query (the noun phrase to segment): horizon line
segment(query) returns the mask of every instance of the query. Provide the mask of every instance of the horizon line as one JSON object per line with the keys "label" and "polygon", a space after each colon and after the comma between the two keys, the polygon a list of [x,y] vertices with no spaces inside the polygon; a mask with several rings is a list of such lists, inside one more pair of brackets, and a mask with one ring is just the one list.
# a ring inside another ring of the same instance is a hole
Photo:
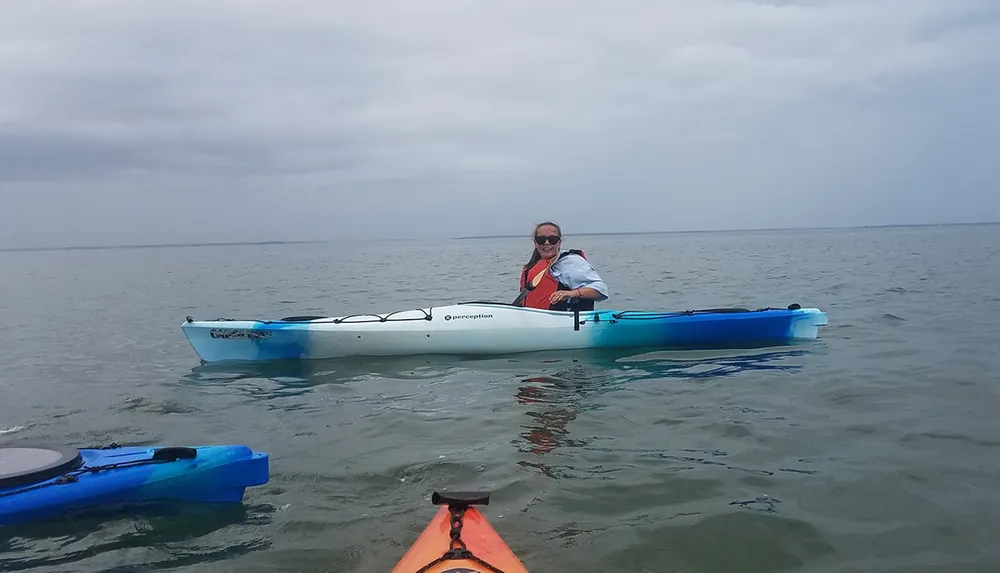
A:
{"label": "horizon line", "polygon": [[179,248],[213,246],[245,246],[318,243],[329,242],[324,240],[262,240],[258,241],[229,241],[207,242],[171,243],[125,244],[97,245],[64,246],[30,247],[16,247],[6,248],[0,247],[0,252],[49,251],[97,250],[138,249],[171,248]]}
{"label": "horizon line", "polygon": [[[998,225],[1000,221],[982,221],[978,222],[915,223],[866,224],[835,226],[837,225],[797,227],[728,228],[679,230],[639,231],[578,232],[567,234],[574,237],[589,236],[644,235],[707,233],[742,232],[785,231],[837,230],[876,228],[936,227]],[[456,240],[499,238],[530,238],[529,234],[521,233],[519,234],[476,235],[452,237]]]}
{"label": "horizon line", "polygon": [[[934,227],[998,225],[1000,221],[983,221],[979,222],[919,223],[868,224],[835,226],[740,228],[644,231],[599,231],[576,233],[570,235],[579,237],[588,236],[656,235],[675,234],[748,232],[825,230],[840,230],[878,228]],[[50,246],[0,248],[0,252],[26,252],[94,250],[142,249],[232,246],[259,246],[330,243],[337,242],[337,239],[303,239],[298,240],[220,241],[215,242],[209,241],[181,243],[162,243]],[[462,240],[524,238],[524,233],[512,234],[471,235],[467,236],[445,237],[442,240]],[[427,238],[411,238],[378,239],[378,241],[395,241],[428,240]]]}

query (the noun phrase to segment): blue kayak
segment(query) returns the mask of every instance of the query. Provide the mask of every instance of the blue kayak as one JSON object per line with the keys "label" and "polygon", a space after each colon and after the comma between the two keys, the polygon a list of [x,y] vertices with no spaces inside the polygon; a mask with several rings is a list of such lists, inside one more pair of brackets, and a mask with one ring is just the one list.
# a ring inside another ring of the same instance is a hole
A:
{"label": "blue kayak", "polygon": [[265,484],[269,478],[269,454],[253,451],[245,445],[221,445],[186,447],[121,447],[114,445],[106,449],[79,449],[63,445],[14,444],[0,447],[0,526],[39,520],[67,514],[75,510],[165,500],[204,502],[242,502],[246,487]]}

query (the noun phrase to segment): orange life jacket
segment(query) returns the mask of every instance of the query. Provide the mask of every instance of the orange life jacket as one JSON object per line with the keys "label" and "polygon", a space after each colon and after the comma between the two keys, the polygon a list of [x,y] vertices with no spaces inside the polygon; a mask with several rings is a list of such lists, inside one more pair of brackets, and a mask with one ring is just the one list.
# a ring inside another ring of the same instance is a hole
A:
{"label": "orange life jacket", "polygon": [[[549,297],[558,290],[571,290],[568,286],[556,280],[550,273],[547,260],[538,260],[531,268],[525,268],[521,275],[520,282],[520,290],[528,288],[529,292],[520,303],[520,306],[553,310],[592,310],[594,306],[594,301],[587,299],[572,299],[564,300],[556,304],[549,304]],[[573,249],[560,254],[556,261],[570,254],[575,254],[587,259],[582,250]],[[545,273],[536,287],[532,288],[531,284],[540,271]]]}

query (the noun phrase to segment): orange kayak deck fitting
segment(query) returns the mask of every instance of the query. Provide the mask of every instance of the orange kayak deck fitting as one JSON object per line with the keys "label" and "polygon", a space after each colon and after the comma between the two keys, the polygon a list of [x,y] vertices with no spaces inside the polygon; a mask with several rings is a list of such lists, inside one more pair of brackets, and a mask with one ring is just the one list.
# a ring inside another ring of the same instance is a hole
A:
{"label": "orange kayak deck fitting", "polygon": [[456,492],[444,493],[434,492],[431,500],[433,504],[442,506],[394,568],[391,573],[529,573],[525,567],[475,505],[488,505],[490,492]]}

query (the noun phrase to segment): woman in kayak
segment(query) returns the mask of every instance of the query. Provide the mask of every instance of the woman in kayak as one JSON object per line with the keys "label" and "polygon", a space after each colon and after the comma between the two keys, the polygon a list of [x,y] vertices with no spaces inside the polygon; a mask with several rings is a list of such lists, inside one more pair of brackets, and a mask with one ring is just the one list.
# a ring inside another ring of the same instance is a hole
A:
{"label": "woman in kayak", "polygon": [[582,251],[573,249],[559,254],[562,243],[561,229],[555,222],[547,221],[536,225],[533,235],[535,246],[528,262],[524,265],[520,280],[521,293],[513,304],[520,306],[556,310],[593,310],[595,301],[608,300],[608,287]]}

